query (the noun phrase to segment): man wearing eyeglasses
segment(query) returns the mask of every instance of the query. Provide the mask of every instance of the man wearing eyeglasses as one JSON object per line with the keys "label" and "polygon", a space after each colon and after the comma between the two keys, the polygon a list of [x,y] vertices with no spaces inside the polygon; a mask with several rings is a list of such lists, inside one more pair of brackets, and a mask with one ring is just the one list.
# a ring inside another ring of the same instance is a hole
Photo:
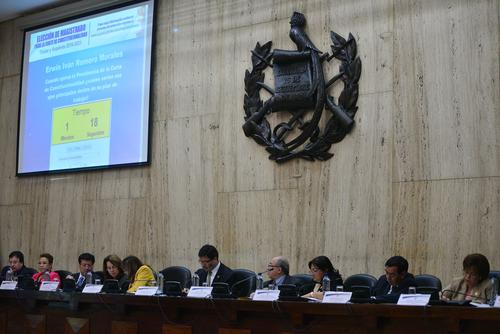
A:
{"label": "man wearing eyeglasses", "polygon": [[229,284],[231,286],[232,281],[232,277],[233,271],[218,260],[219,255],[217,249],[213,246],[208,244],[201,247],[198,254],[199,258],[199,262],[202,267],[195,272],[200,277],[200,283],[211,287],[213,283],[220,282]]}
{"label": "man wearing eyeglasses", "polygon": [[268,265],[267,270],[267,274],[270,279],[269,281],[264,282],[264,287],[271,289],[278,289],[278,286],[284,284],[293,284],[293,280],[289,275],[289,262],[282,256],[279,256],[272,258]]}

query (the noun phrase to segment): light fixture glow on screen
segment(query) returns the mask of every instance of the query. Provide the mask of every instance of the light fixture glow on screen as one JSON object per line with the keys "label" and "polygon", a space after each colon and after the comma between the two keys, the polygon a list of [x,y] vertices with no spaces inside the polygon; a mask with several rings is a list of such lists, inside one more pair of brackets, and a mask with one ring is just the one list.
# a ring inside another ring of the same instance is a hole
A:
{"label": "light fixture glow on screen", "polygon": [[34,173],[51,172],[148,163],[149,115],[149,105],[154,1],[150,0],[29,31],[25,33],[20,109],[17,170],[18,175]]}

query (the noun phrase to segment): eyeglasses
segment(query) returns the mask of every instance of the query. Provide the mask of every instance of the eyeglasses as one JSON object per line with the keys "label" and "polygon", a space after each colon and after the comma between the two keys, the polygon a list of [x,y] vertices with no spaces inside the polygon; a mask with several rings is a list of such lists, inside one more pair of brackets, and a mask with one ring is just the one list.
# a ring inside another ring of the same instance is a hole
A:
{"label": "eyeglasses", "polygon": [[280,266],[269,264],[268,265],[268,271],[271,271],[275,269],[273,268],[280,268]]}
{"label": "eyeglasses", "polygon": [[479,274],[473,271],[466,271],[464,270],[463,272],[464,276],[467,276],[471,278],[478,278],[479,276]]}
{"label": "eyeglasses", "polygon": [[316,272],[321,271],[321,269],[314,267],[310,267],[310,271],[316,273]]}

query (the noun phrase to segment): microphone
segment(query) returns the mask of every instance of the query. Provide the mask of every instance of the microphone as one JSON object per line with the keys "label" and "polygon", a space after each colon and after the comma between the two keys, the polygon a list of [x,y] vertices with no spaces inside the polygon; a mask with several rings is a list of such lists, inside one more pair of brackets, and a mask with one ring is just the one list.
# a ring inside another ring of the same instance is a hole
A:
{"label": "microphone", "polygon": [[257,273],[257,275],[261,275],[270,271],[272,271],[272,269],[266,269],[265,271]]}
{"label": "microphone", "polygon": [[[472,299],[479,299],[485,301],[489,301],[489,299],[484,297],[476,296],[468,294],[459,291],[448,289],[446,289],[441,291],[441,295],[443,296],[445,292],[449,292],[453,294],[456,294],[465,296],[472,297]],[[445,296],[445,297],[450,300],[452,299]]]}

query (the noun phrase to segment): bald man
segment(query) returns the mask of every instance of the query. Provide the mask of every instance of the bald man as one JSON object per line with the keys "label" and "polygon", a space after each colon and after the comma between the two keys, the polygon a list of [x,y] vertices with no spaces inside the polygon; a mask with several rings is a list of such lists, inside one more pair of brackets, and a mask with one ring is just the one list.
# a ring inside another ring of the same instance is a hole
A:
{"label": "bald man", "polygon": [[289,275],[289,262],[282,256],[279,256],[272,258],[268,265],[267,270],[267,274],[270,279],[269,281],[264,282],[264,287],[275,289],[278,289],[278,286],[284,284],[293,284],[293,279]]}

